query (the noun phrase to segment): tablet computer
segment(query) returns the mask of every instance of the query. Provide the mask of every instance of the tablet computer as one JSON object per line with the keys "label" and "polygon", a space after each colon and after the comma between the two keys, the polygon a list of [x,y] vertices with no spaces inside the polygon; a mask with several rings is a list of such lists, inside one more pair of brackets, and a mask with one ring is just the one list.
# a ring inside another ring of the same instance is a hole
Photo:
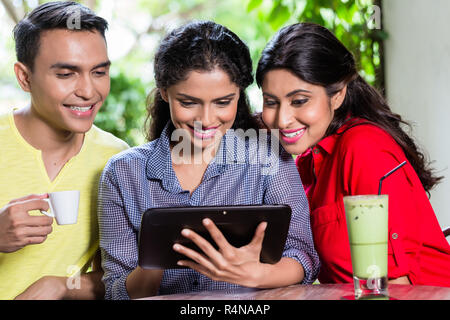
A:
{"label": "tablet computer", "polygon": [[177,261],[190,259],[189,258],[173,250],[173,244],[178,243],[197,251],[202,252],[193,242],[181,235],[182,229],[187,228],[195,231],[217,248],[217,246],[202,223],[203,218],[210,218],[221,231],[230,244],[236,247],[244,246],[251,242],[257,226],[263,221],[267,222],[260,258],[261,263],[277,263],[281,258],[288,232],[291,216],[291,208],[287,205],[241,205],[239,206],[211,206],[189,207],[153,208],[146,211],[142,218],[138,242],[138,265],[146,269],[159,269],[186,268],[177,265]]}

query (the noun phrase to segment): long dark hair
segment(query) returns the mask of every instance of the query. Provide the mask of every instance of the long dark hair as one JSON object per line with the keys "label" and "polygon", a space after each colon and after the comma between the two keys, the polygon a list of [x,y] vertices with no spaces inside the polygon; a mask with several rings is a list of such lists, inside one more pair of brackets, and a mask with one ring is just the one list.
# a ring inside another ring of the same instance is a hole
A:
{"label": "long dark hair", "polygon": [[327,95],[331,97],[347,85],[346,96],[341,106],[336,110],[334,117],[327,130],[326,136],[334,134],[347,121],[348,117],[365,119],[389,133],[402,148],[408,160],[415,170],[424,188],[428,192],[444,177],[436,177],[428,162],[411,137],[400,126],[405,125],[411,129],[410,125],[397,114],[393,113],[382,95],[365,81],[358,73],[353,55],[347,49],[329,30],[319,25],[308,23],[299,23],[282,28],[267,45],[263,52],[257,67],[256,78],[259,87],[261,87],[265,74],[269,71],[275,69],[288,69],[301,79],[309,83],[322,86],[326,89]]}
{"label": "long dark hair", "polygon": [[222,25],[209,21],[194,21],[172,31],[163,39],[155,56],[154,65],[154,72],[157,89],[152,90],[148,98],[148,115],[146,120],[147,138],[150,141],[159,137],[166,124],[170,119],[169,104],[162,99],[159,89],[165,89],[185,79],[188,73],[193,70],[210,71],[217,67],[227,73],[232,81],[240,88],[240,96],[238,102],[236,118],[232,128],[235,129],[240,128],[246,130],[251,128],[258,129],[257,119],[252,115],[245,89],[253,82],[252,63],[248,47],[237,35]]}

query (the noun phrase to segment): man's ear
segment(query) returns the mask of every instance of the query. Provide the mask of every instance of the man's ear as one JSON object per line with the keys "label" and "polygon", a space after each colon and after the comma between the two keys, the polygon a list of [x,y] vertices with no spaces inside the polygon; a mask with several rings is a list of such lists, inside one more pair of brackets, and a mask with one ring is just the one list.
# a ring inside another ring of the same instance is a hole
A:
{"label": "man's ear", "polygon": [[168,103],[169,102],[168,99],[167,90],[165,89],[158,89],[163,100]]}
{"label": "man's ear", "polygon": [[331,99],[331,103],[333,110],[337,110],[342,104],[346,96],[347,86],[348,85],[344,85],[344,87],[336,93],[334,95]]}
{"label": "man's ear", "polygon": [[14,70],[16,77],[17,80],[21,88],[26,92],[31,92],[31,87],[30,83],[31,71],[26,65],[20,62],[16,62],[14,65]]}

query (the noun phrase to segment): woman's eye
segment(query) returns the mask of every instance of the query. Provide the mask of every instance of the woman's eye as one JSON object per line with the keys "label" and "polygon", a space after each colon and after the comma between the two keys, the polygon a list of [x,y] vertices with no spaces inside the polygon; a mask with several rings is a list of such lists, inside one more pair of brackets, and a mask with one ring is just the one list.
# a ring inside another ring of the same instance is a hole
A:
{"label": "woman's eye", "polygon": [[269,106],[269,107],[277,105],[277,102],[273,100],[264,100],[264,105]]}
{"label": "woman's eye", "polygon": [[297,106],[305,104],[307,101],[308,103],[308,99],[297,99],[292,101],[292,105],[296,105]]}
{"label": "woman's eye", "polygon": [[231,100],[220,100],[222,101],[217,101],[216,104],[220,106],[228,106],[230,104]]}
{"label": "woman's eye", "polygon": [[191,106],[196,104],[195,102],[189,101],[185,101],[181,100],[179,101],[182,106],[187,106],[185,107]]}

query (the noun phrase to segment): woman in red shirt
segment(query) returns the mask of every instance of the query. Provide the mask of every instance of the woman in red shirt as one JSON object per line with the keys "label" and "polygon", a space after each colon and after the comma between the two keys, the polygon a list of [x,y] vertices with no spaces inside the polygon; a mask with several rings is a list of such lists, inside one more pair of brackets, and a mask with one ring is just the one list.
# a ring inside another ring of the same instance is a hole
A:
{"label": "woman in red shirt", "polygon": [[343,201],[343,196],[350,195],[377,194],[380,178],[403,161],[408,163],[383,182],[382,194],[389,194],[388,276],[391,283],[406,283],[441,286],[450,286],[450,247],[444,236],[426,194],[442,179],[435,176],[411,137],[401,127],[406,124],[399,115],[393,113],[381,95],[358,75],[353,56],[329,30],[318,25],[305,23],[291,25],[280,30],[267,45],[259,62],[256,77],[258,85],[262,88],[264,102],[262,120],[269,129],[279,129],[280,142],[288,153],[299,155],[296,162],[310,206],[312,228],[316,247],[321,259],[321,269],[318,280],[323,283],[351,282],[353,277]]}

